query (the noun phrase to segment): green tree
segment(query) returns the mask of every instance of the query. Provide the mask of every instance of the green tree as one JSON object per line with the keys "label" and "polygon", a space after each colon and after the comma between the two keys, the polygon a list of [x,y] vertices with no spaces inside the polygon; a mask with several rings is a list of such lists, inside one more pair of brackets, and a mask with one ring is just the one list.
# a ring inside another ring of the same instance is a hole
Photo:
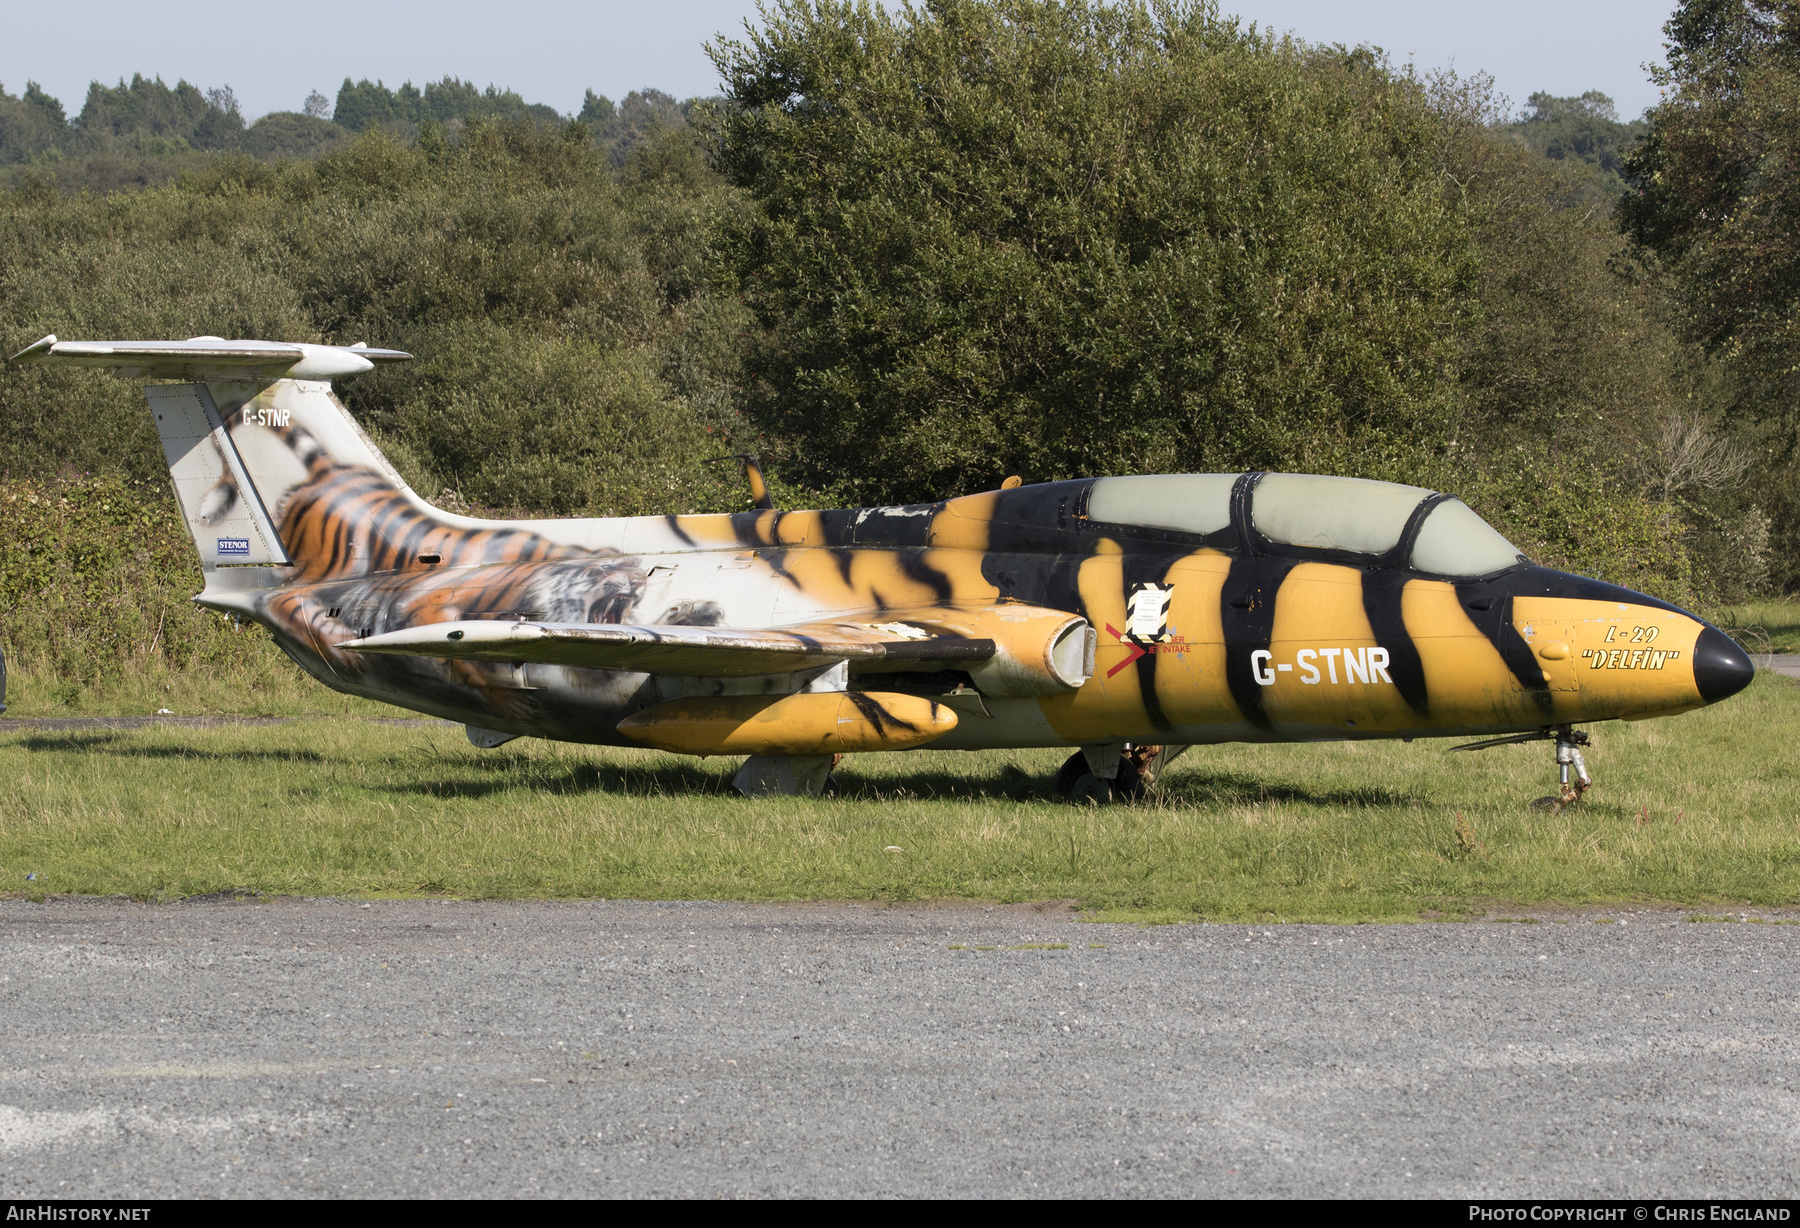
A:
{"label": "green tree", "polygon": [[560,122],[561,117],[549,106],[527,103],[517,92],[490,84],[484,91],[472,82],[447,75],[440,81],[427,83],[422,91],[407,81],[396,91],[366,79],[353,84],[347,77],[339,91],[332,120],[351,133],[389,124],[418,125],[429,122],[442,125],[473,119],[524,118],[547,123]]}
{"label": "green tree", "polygon": [[1633,189],[1618,205],[1623,231],[1665,270],[1669,302],[1679,332],[1702,347],[1716,368],[1714,396],[1730,430],[1756,461],[1745,486],[1774,519],[1770,551],[1781,584],[1800,584],[1800,479],[1795,478],[1800,446],[1800,231],[1800,179],[1792,170],[1800,156],[1800,9],[1785,0],[1688,0],[1666,23],[1669,65],[1655,74],[1666,98],[1649,113],[1649,131],[1626,159],[1623,173]]}
{"label": "green tree", "polygon": [[630,92],[616,107],[605,98],[596,98],[591,112],[585,103],[581,118],[589,127],[595,144],[607,151],[614,168],[623,168],[635,148],[658,133],[687,126],[691,102],[685,103],[662,91],[646,89]]}
{"label": "green tree", "polygon": [[400,115],[394,93],[380,81],[372,82],[366,79],[354,83],[347,76],[337,93],[332,116],[333,122],[353,133],[398,120],[412,117]]}
{"label": "green tree", "polygon": [[1105,5],[1074,0],[950,0],[892,13],[834,0],[786,0],[748,38],[711,47],[728,91],[717,138],[719,166],[755,200],[756,211],[720,239],[730,272],[760,323],[747,408],[760,427],[787,444],[782,463],[809,483],[855,479],[872,499],[930,498],[981,487],[1012,471],[1039,479],[1103,472],[1267,468],[1417,473],[1449,430],[1456,331],[1467,320],[1478,269],[1456,201],[1443,191],[1439,162],[1443,125],[1416,79],[1387,71],[1369,53],[1307,47],[1242,28],[1209,5]]}
{"label": "green tree", "polygon": [[223,151],[236,148],[242,141],[246,125],[233,91],[227,86],[206,91],[208,106],[187,138],[198,149],[210,151]]}
{"label": "green tree", "polygon": [[1518,119],[1506,125],[1505,130],[1525,146],[1571,170],[1579,186],[1574,194],[1580,204],[1613,201],[1625,188],[1620,172],[1627,148],[1647,129],[1643,120],[1620,123],[1613,100],[1600,91],[1588,91],[1578,96],[1558,97],[1541,91],[1530,94],[1525,112]]}
{"label": "green tree", "polygon": [[67,142],[68,131],[63,109],[57,100],[44,93],[36,82],[29,82],[22,97],[11,96],[0,85],[0,164],[23,162],[60,148]]}
{"label": "green tree", "polygon": [[158,77],[149,80],[135,73],[129,85],[122,80],[116,87],[106,87],[97,82],[92,82],[82,110],[73,123],[81,132],[91,137],[124,136],[139,132],[152,136],[187,139],[210,109],[206,95],[199,88],[181,79],[172,89]]}
{"label": "green tree", "polygon": [[611,119],[616,111],[614,103],[607,97],[595,94],[591,88],[586,90],[582,107],[576,118],[581,122],[588,125],[590,129]]}
{"label": "green tree", "polygon": [[0,92],[0,164],[14,166],[7,178],[16,183],[25,177],[54,183],[68,191],[133,189],[167,181],[206,162],[205,154],[237,151],[244,137],[244,121],[229,86],[203,91],[184,80],[169,88],[161,79],[138,75],[113,87],[92,83],[80,115],[65,123],[63,106],[32,82],[21,100],[10,100]]}
{"label": "green tree", "polygon": [[22,100],[40,111],[47,122],[59,128],[66,126],[67,120],[63,106],[58,100],[48,94],[34,81],[29,81]]}
{"label": "green tree", "polygon": [[1620,207],[1621,224],[1629,236],[1670,263],[1685,283],[1681,297],[1684,325],[1711,350],[1732,347],[1786,364],[1800,337],[1787,320],[1800,289],[1800,181],[1788,171],[1800,146],[1800,10],[1773,0],[1697,0],[1681,7],[1664,27],[1670,39],[1669,67],[1656,72],[1669,97],[1649,114],[1649,134],[1626,161],[1625,172],[1635,192]]}

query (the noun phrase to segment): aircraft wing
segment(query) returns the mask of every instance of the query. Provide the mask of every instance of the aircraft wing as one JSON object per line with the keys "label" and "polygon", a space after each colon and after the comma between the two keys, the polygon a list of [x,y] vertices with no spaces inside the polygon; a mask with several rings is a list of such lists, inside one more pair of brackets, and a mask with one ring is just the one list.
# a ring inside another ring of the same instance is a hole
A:
{"label": "aircraft wing", "polygon": [[862,666],[942,662],[937,668],[969,668],[996,655],[994,639],[933,635],[902,623],[828,621],[783,628],[753,629],[676,625],[569,624],[488,620],[471,620],[426,624],[338,644],[346,650],[500,662],[533,662],[610,670],[715,677],[792,673],[848,660],[853,671]]}

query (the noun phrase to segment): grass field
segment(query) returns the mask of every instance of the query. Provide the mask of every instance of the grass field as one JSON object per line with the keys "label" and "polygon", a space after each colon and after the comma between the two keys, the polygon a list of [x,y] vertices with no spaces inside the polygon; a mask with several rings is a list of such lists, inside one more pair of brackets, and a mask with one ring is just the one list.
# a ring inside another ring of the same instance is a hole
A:
{"label": "grass field", "polygon": [[45,672],[15,665],[7,678],[7,717],[136,716],[166,711],[185,716],[223,715],[269,717],[317,716],[322,717],[389,718],[415,715],[393,707],[333,691],[306,675],[269,643],[264,655],[234,669],[175,671],[152,665],[82,684]]}
{"label": "grass field", "polygon": [[1800,603],[1788,601],[1767,601],[1726,607],[1718,612],[1718,623],[1753,652],[1800,653]]}
{"label": "grass field", "polygon": [[265,893],[648,898],[1074,900],[1102,916],[1150,921],[1207,918],[1347,921],[1465,915],[1520,905],[1662,901],[1707,905],[1800,903],[1800,684],[1766,674],[1746,693],[1716,708],[1655,722],[1598,725],[1589,762],[1599,783],[1583,804],[1555,817],[1529,811],[1523,803],[1551,790],[1554,770],[1544,744],[1450,755],[1444,742],[1202,747],[1175,764],[1154,800],[1133,807],[1069,808],[1046,798],[1060,752],[922,753],[856,756],[843,765],[839,798],[743,800],[727,790],[735,763],[523,741],[479,752],[453,727],[393,727],[335,717],[199,730],[49,732],[0,728],[0,891],[170,897],[242,889]]}

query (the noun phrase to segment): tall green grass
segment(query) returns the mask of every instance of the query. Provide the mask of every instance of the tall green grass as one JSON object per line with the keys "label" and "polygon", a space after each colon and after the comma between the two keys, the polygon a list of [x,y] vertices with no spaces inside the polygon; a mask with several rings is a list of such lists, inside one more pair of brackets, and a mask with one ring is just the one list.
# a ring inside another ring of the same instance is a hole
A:
{"label": "tall green grass", "polygon": [[33,895],[67,892],[157,899],[238,889],[268,893],[787,900],[1072,899],[1104,916],[1144,919],[1384,920],[1470,913],[1517,904],[1670,901],[1703,905],[1800,903],[1800,777],[1791,752],[1800,732],[1800,685],[1765,676],[1747,693],[1715,708],[1655,722],[1599,725],[1589,760],[1599,784],[1582,804],[1554,817],[1526,809],[1554,780],[1549,748],[1536,744],[1453,755],[1439,742],[1210,747],[1189,752],[1147,803],[1101,809],[1060,806],[1046,796],[1057,751],[857,755],[840,769],[840,797],[742,800],[727,787],[736,762],[521,741],[491,752],[473,749],[455,728],[382,726],[336,719],[201,730],[54,732],[0,728],[0,891]]}
{"label": "tall green grass", "polygon": [[333,691],[302,672],[277,650],[267,635],[248,626],[242,634],[257,641],[246,646],[244,659],[181,670],[160,662],[149,662],[139,669],[102,674],[83,680],[62,675],[40,663],[10,668],[6,700],[8,705],[5,719],[151,715],[161,712],[184,716],[397,718],[417,715],[406,710]]}
{"label": "tall green grass", "polygon": [[1771,600],[1723,607],[1718,613],[1720,626],[1753,652],[1793,653],[1800,652],[1800,602],[1788,600]]}

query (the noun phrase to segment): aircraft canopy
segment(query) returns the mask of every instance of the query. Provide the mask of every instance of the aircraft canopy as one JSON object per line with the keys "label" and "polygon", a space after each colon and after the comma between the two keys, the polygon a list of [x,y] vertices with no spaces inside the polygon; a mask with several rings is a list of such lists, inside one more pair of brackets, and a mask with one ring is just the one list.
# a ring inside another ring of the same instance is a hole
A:
{"label": "aircraft canopy", "polygon": [[1234,497],[1242,503],[1247,526],[1263,547],[1280,554],[1287,548],[1364,556],[1405,564],[1420,572],[1453,577],[1488,575],[1520,563],[1521,552],[1459,500],[1417,486],[1342,477],[1272,473],[1259,475],[1219,474],[1133,476],[1099,479],[1090,493],[1086,511],[1091,520],[1207,536],[1236,534]]}

